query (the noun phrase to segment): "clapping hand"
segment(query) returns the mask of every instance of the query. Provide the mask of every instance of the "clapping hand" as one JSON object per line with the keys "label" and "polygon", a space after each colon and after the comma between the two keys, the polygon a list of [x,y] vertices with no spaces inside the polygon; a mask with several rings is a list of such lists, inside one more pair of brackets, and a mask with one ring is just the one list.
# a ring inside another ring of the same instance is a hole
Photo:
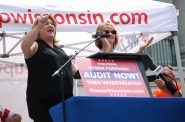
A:
{"label": "clapping hand", "polygon": [[138,53],[139,52],[142,52],[143,53],[145,48],[151,44],[154,38],[152,36],[149,40],[145,40],[141,42],[139,49]]}

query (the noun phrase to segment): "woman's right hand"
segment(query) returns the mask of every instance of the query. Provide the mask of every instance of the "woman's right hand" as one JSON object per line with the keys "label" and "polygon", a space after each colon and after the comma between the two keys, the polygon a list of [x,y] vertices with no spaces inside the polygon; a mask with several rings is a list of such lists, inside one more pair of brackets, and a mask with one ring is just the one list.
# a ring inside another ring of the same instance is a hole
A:
{"label": "woman's right hand", "polygon": [[38,18],[38,26],[41,28],[45,25],[49,17],[49,15],[43,15],[39,17]]}
{"label": "woman's right hand", "polygon": [[112,51],[112,47],[108,40],[106,39],[108,38],[103,38],[101,39],[102,45],[102,50],[100,51],[107,52],[111,52]]}

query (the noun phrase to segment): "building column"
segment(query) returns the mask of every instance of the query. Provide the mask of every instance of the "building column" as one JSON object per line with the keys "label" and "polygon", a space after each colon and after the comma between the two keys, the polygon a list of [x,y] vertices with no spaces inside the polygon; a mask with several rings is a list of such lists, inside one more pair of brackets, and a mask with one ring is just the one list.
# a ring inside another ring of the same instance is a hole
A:
{"label": "building column", "polygon": [[177,34],[173,36],[174,38],[175,49],[176,53],[177,65],[179,76],[180,82],[182,86],[182,94],[184,98],[185,96],[185,89],[184,78],[183,74],[182,65],[180,53],[179,45],[178,38]]}

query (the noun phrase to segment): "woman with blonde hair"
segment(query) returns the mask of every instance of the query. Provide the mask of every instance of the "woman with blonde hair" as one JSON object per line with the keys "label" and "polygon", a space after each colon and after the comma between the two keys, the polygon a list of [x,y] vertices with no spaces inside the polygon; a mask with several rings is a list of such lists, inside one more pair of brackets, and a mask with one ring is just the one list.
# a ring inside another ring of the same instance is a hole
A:
{"label": "woman with blonde hair", "polygon": [[[119,42],[119,33],[115,26],[112,24],[108,22],[106,22],[99,24],[99,25],[96,30],[96,34],[103,35],[109,35],[103,38],[98,38],[95,40],[95,44],[97,48],[99,48],[100,51],[105,52],[114,52],[116,47],[118,46]],[[147,46],[152,42],[153,38],[153,36],[151,39],[143,41],[140,45],[138,53],[139,52],[141,52],[142,53]]]}
{"label": "woman with blonde hair", "polygon": [[[63,93],[65,100],[73,95],[73,74],[76,70],[71,62],[64,67],[62,71],[62,78],[59,74],[52,78],[52,74],[62,66],[69,58],[63,50],[56,45],[57,41],[56,40],[56,31],[57,25],[55,19],[49,14],[45,14],[40,16],[36,19],[34,23],[31,31],[27,33],[23,39],[21,46],[28,69],[28,75],[27,98],[27,103],[28,107],[29,115],[35,122],[53,122],[49,114],[49,109],[53,106],[61,102],[61,97]],[[63,88],[61,88],[61,81],[63,84]]]}

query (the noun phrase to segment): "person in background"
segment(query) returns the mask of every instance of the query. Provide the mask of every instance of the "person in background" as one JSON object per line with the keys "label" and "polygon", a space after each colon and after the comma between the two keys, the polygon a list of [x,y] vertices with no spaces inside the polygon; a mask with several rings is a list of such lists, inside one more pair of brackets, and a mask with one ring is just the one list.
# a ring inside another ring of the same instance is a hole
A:
{"label": "person in background", "polygon": [[161,79],[157,79],[154,81],[157,85],[158,87],[159,88],[153,91],[153,96],[156,97],[181,97],[182,87],[180,83],[176,83],[175,80],[175,74],[173,68],[170,66],[164,66],[162,71],[163,73],[168,75],[169,76],[165,76],[165,78],[167,82],[171,82],[173,86],[174,85],[176,88],[177,86],[178,91],[173,94],[168,90],[166,86],[164,81]]}
{"label": "person in background", "polygon": [[21,122],[21,116],[18,114],[13,112],[6,108],[3,108],[1,105],[0,108],[0,122]]}
{"label": "person in background", "polygon": [[[27,95],[26,99],[27,99],[28,110],[30,118],[34,120],[34,122],[52,122],[52,119],[49,113],[49,109],[53,106],[61,102],[63,94],[64,96],[64,100],[73,96],[73,74],[75,74],[77,70],[74,64],[70,61],[61,71],[63,72],[58,73],[59,75],[52,76],[56,70],[58,70],[67,60],[68,62],[69,57],[62,49],[57,46],[56,33],[57,25],[55,19],[49,14],[45,14],[40,16],[36,19],[30,32],[25,35],[21,44],[22,51],[24,55],[25,61],[27,65],[28,71],[28,76]],[[60,87],[63,86],[63,88]]]}
{"label": "person in background", "polygon": [[[118,46],[119,42],[119,33],[115,26],[108,22],[103,23],[99,24],[99,25],[96,30],[96,33],[102,35],[109,35],[108,37],[102,38],[98,38],[95,40],[95,44],[97,48],[99,48],[100,51],[105,52],[114,52],[116,47]],[[139,53],[143,53],[145,48],[152,42],[153,38],[152,36],[152,38],[148,40],[144,40],[139,46],[139,50],[138,51]]]}

